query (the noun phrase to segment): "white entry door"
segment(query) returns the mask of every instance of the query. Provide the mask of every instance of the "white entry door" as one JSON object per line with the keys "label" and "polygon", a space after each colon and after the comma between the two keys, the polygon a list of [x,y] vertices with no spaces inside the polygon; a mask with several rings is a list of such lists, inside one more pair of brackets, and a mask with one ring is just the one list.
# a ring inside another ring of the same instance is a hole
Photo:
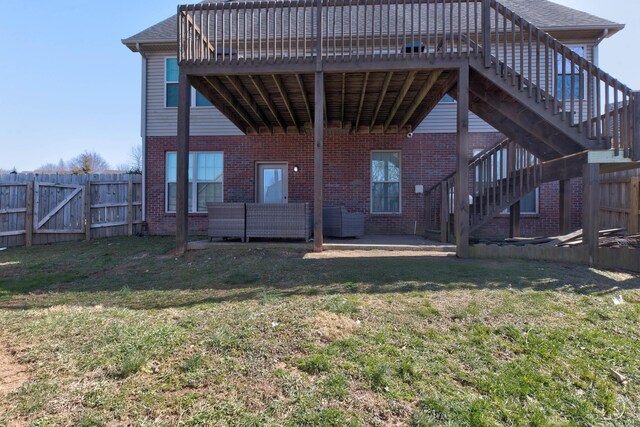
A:
{"label": "white entry door", "polygon": [[288,169],[286,164],[258,164],[258,181],[257,202],[270,204],[277,203],[288,203]]}

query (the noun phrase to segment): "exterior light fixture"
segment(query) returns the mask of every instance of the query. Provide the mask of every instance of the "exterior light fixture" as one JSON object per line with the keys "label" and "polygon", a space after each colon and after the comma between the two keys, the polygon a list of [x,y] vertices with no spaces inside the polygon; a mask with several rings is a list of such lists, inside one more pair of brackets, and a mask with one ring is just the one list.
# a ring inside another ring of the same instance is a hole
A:
{"label": "exterior light fixture", "polygon": [[296,173],[300,171],[300,169],[299,165],[296,164],[295,166],[294,164],[293,171]]}

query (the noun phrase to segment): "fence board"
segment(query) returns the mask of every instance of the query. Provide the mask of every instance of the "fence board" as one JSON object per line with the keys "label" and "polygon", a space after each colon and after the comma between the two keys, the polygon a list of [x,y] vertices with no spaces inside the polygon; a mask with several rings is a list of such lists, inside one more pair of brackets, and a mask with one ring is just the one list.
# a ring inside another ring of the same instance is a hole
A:
{"label": "fence board", "polygon": [[601,181],[601,192],[600,225],[601,229],[624,228],[631,234],[637,234],[640,230],[640,170],[628,171],[605,175]]}
{"label": "fence board", "polygon": [[142,184],[140,175],[92,174],[88,175],[48,174],[0,174],[0,247],[50,243],[115,236],[130,235],[142,231]]}

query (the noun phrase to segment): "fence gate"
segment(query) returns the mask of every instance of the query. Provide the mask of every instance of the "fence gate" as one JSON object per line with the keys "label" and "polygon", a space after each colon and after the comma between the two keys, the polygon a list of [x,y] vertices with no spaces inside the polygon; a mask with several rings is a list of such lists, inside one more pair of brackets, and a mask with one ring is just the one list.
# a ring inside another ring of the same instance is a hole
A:
{"label": "fence gate", "polygon": [[86,196],[83,185],[65,184],[59,184],[36,182],[34,186],[34,219],[33,223],[34,233],[60,234],[85,233],[84,200]]}

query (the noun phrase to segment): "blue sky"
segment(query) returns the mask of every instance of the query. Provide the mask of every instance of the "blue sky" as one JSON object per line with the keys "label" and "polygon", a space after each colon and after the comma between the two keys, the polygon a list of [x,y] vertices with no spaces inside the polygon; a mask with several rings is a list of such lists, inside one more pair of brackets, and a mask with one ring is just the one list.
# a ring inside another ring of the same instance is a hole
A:
{"label": "blue sky", "polygon": [[[140,57],[123,46],[121,40],[175,13],[177,2],[173,0],[112,0],[105,2],[77,0],[17,2],[0,15],[0,76],[2,80],[0,110],[0,169],[32,170],[45,163],[67,160],[85,150],[97,151],[113,166],[127,162],[131,147],[140,142]],[[560,0],[556,1],[625,24],[628,28],[602,44],[600,60],[601,67],[634,89],[640,89],[640,62],[636,44],[640,38],[640,3],[635,0]]]}

